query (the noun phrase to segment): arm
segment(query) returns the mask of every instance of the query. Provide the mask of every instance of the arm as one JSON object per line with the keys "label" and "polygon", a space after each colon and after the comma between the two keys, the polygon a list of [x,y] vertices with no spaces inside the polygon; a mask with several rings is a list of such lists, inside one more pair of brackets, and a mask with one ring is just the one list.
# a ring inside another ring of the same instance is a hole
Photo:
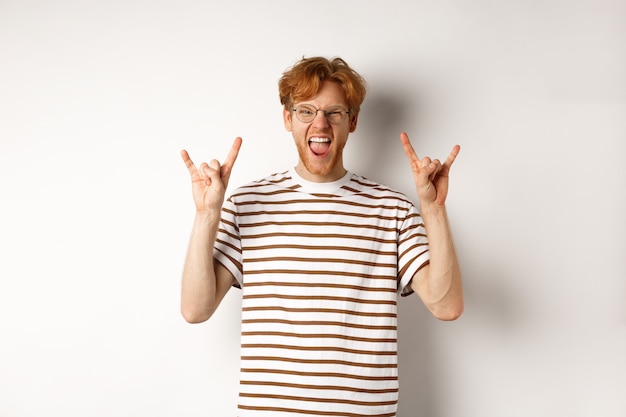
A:
{"label": "arm", "polygon": [[461,148],[457,144],[453,149],[443,165],[437,160],[431,160],[428,156],[421,159],[416,155],[406,133],[401,133],[402,144],[411,166],[418,196],[421,204],[421,213],[428,236],[430,253],[430,263],[416,273],[411,282],[411,286],[434,316],[442,320],[454,320],[462,314],[464,306],[464,300],[460,268],[455,249],[446,211],[445,204],[448,188],[448,177],[450,168]]}
{"label": "arm", "polygon": [[210,318],[231,286],[234,282],[234,278],[227,269],[213,259],[213,248],[216,238],[221,215],[221,209],[229,178],[241,144],[241,139],[237,137],[224,163],[221,167],[218,161],[212,160],[209,164],[203,163],[198,170],[185,150],[180,153],[187,167],[191,177],[194,202],[196,207],[196,213],[183,270],[181,297],[181,313],[186,320],[191,323],[197,323],[205,321]]}

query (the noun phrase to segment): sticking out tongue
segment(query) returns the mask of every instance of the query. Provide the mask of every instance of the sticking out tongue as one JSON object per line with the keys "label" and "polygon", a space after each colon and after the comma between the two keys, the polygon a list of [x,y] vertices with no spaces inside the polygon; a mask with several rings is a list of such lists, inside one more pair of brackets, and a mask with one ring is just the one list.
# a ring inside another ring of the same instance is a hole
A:
{"label": "sticking out tongue", "polygon": [[326,153],[329,150],[330,146],[330,142],[310,142],[309,146],[312,152],[317,155],[322,155]]}

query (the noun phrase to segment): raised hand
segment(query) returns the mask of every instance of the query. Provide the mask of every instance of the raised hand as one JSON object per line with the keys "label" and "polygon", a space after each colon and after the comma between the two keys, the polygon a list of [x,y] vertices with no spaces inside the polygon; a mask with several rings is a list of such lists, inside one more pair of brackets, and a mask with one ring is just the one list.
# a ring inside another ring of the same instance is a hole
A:
{"label": "raised hand", "polygon": [[444,205],[447,196],[448,188],[449,171],[460,150],[460,145],[455,145],[443,164],[437,159],[433,160],[429,157],[419,158],[413,148],[406,133],[402,132],[400,136],[404,151],[409,160],[413,174],[417,192],[419,198],[422,206],[426,204]]}
{"label": "raised hand", "polygon": [[223,164],[216,160],[211,160],[208,164],[204,162],[197,169],[186,150],[181,150],[181,156],[190,174],[192,185],[192,189],[193,197],[197,212],[213,211],[220,213],[229,179],[242,142],[242,138],[238,137],[234,141],[232,146]]}

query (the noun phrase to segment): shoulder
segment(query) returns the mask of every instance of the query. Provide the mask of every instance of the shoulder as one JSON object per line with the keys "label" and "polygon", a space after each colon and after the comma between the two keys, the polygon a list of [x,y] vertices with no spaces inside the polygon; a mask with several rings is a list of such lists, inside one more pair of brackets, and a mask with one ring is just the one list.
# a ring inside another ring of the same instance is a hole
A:
{"label": "shoulder", "polygon": [[260,188],[267,187],[278,187],[276,188],[288,187],[291,182],[291,177],[289,171],[279,173],[275,173],[267,176],[260,179],[254,180],[239,186],[233,191],[233,194],[243,193]]}
{"label": "shoulder", "polygon": [[283,190],[289,190],[293,188],[293,182],[288,170],[283,172],[272,174],[260,179],[252,181],[237,187],[231,194],[229,200],[244,200],[252,196],[266,195],[280,192]]}
{"label": "shoulder", "polygon": [[414,206],[413,202],[403,193],[393,188],[378,182],[356,174],[352,174],[351,181],[347,183],[344,187],[348,188],[355,193],[371,198],[383,200],[393,201],[402,206]]}

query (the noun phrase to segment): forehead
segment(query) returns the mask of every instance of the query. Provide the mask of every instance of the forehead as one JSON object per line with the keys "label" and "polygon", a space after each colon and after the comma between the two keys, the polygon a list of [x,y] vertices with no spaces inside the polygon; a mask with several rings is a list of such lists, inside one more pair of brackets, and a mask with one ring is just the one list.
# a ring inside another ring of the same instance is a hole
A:
{"label": "forehead", "polygon": [[333,81],[324,81],[316,95],[308,99],[299,102],[294,104],[310,104],[320,108],[320,107],[339,106],[346,106],[346,96],[344,91],[338,83]]}

